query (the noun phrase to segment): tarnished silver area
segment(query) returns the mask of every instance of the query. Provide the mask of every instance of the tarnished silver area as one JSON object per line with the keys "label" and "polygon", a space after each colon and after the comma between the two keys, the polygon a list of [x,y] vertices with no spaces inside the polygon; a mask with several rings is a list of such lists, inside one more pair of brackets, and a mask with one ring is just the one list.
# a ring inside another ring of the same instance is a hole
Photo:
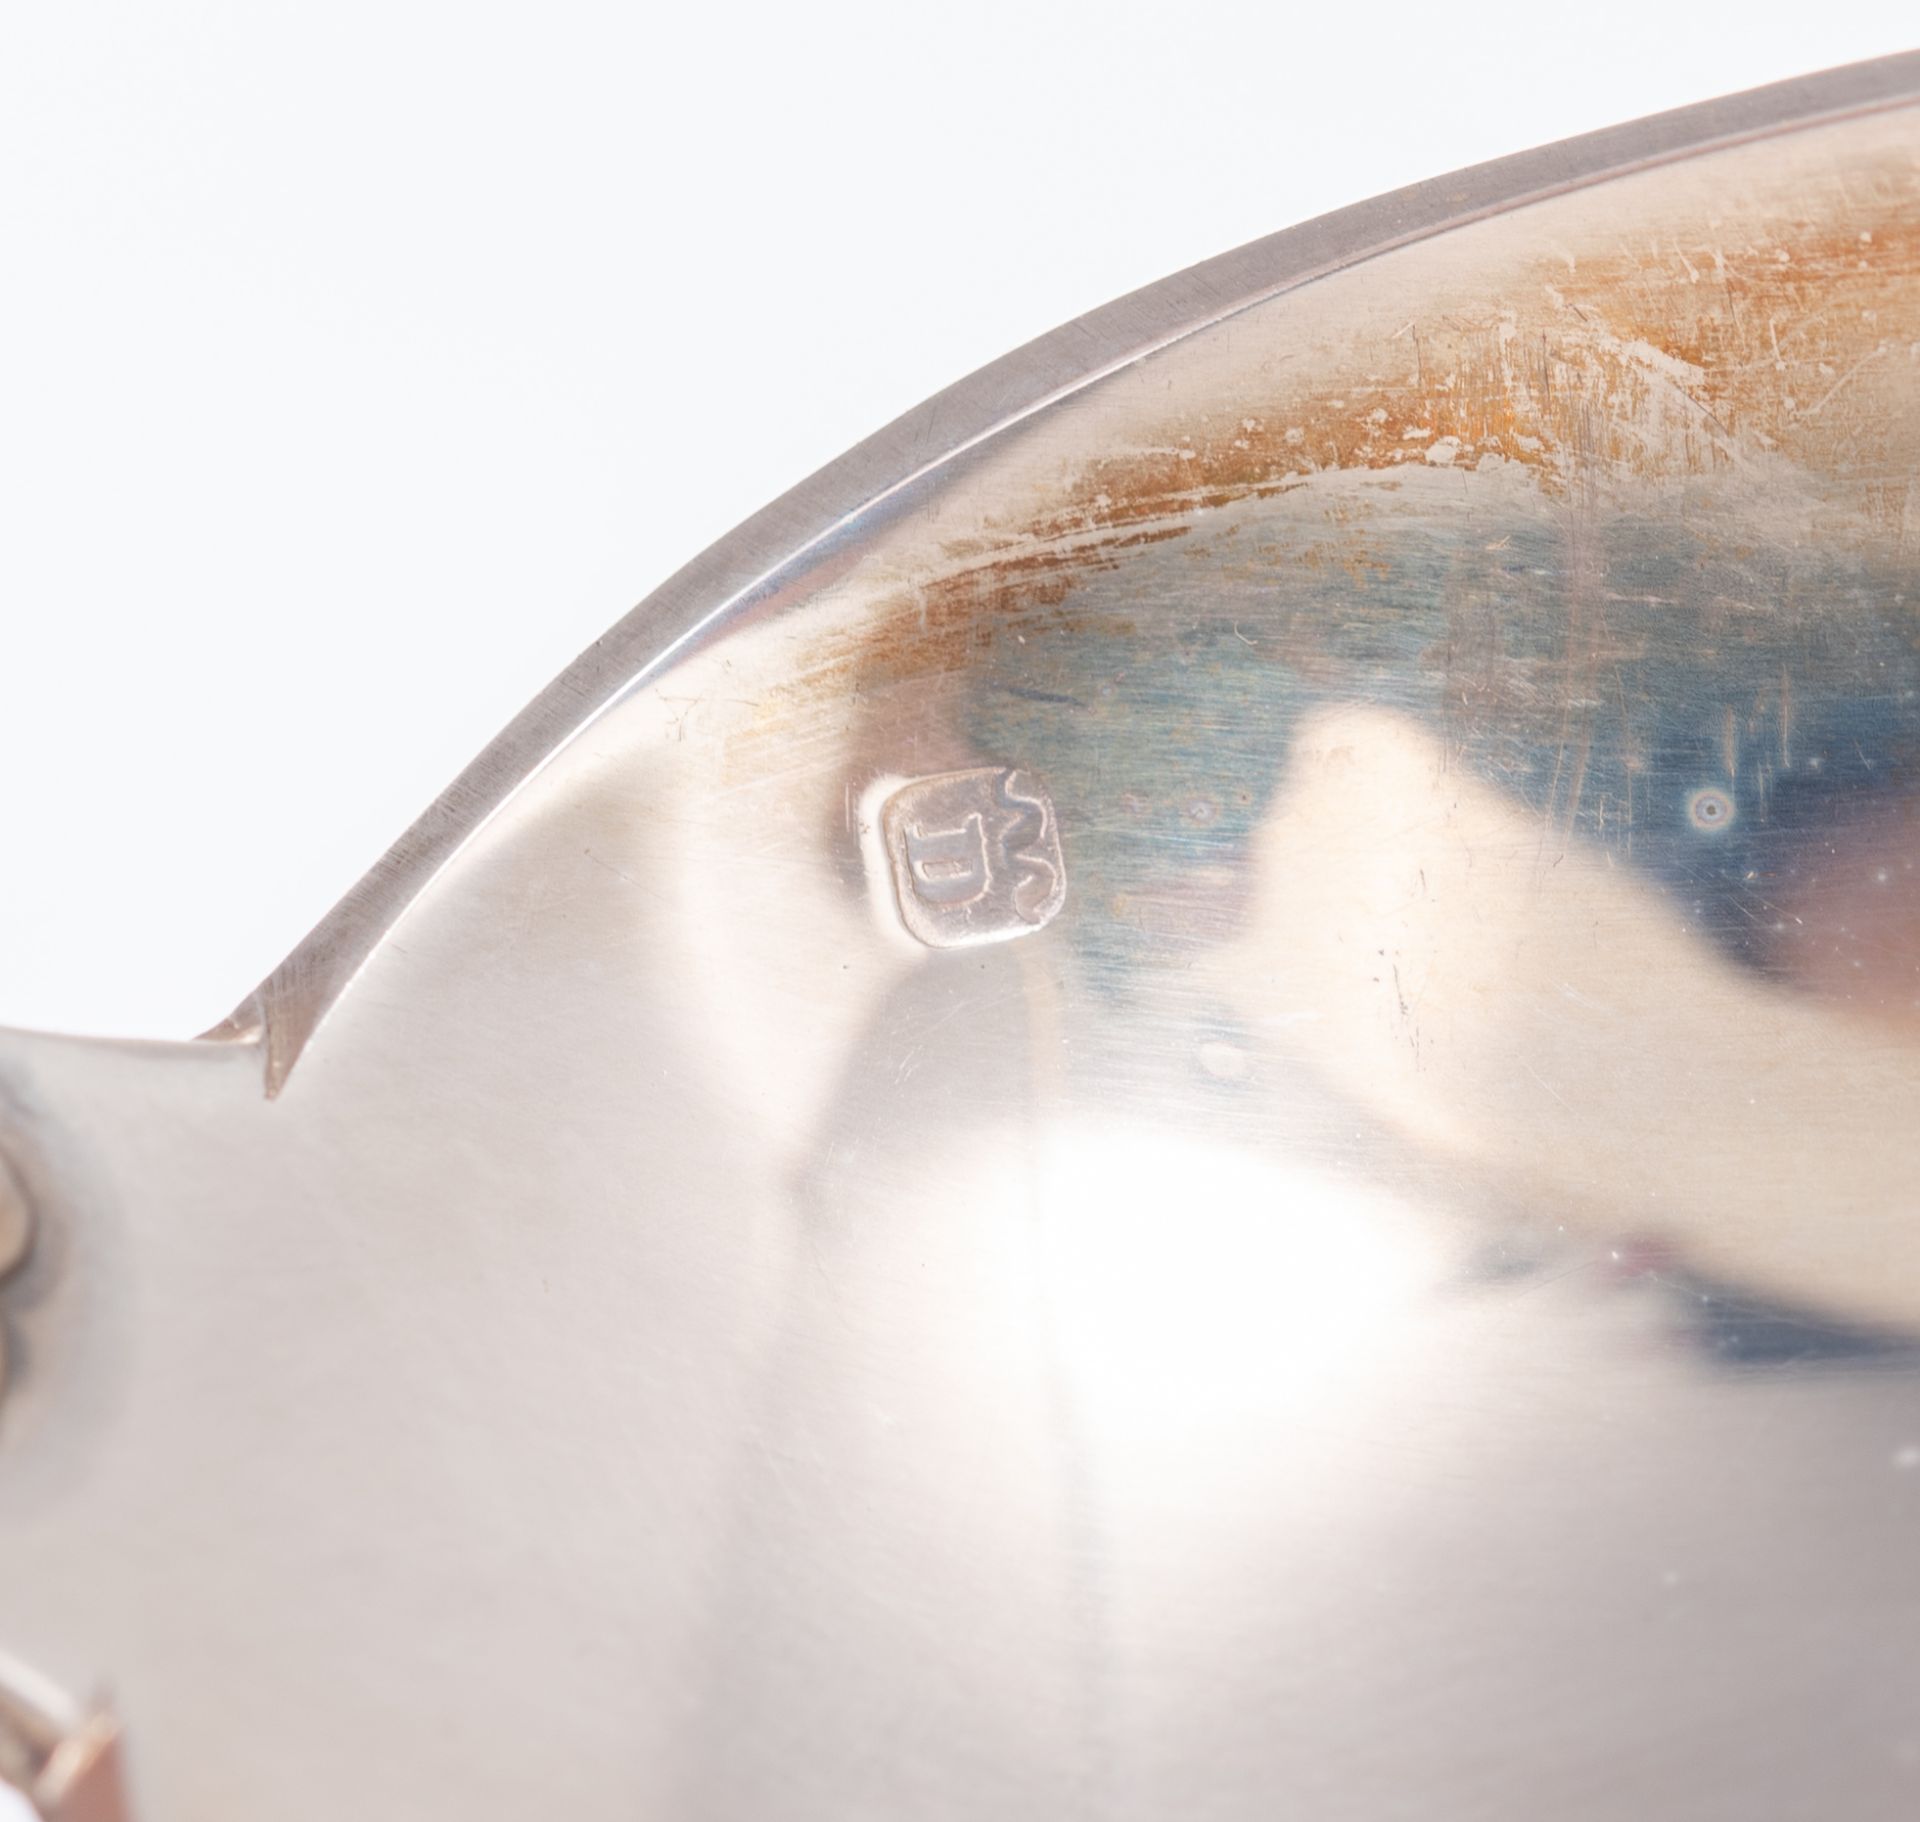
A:
{"label": "tarnished silver area", "polygon": [[901,915],[910,932],[932,948],[959,947],[1024,935],[1049,923],[1065,902],[1066,880],[1055,811],[1043,787],[1016,769],[986,767],[917,780],[892,792],[881,811],[883,836]]}
{"label": "tarnished silver area", "polygon": [[138,1740],[150,1818],[1062,1818],[1471,1817],[1507,1822],[1913,1814],[1920,1763],[1920,478],[1920,59],[1902,59],[1722,103],[1423,187],[1232,255],[1034,345],[889,430],[695,563],[545,693],[210,1043],[116,1046],[0,1032],[0,1101],[31,1147],[36,1253],[7,1294],[20,1363],[0,1434],[0,1638],[77,1689],[109,1682]]}

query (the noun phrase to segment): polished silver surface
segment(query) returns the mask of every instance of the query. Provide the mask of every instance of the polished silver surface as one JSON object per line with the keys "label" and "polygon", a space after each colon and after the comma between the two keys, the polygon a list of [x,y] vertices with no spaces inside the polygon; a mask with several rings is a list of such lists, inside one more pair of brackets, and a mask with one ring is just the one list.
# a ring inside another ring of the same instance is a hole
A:
{"label": "polished silver surface", "polygon": [[6,1140],[40,1230],[6,1305],[20,1365],[0,1427],[0,1641],[76,1689],[111,1680],[150,1817],[1540,1817],[1908,1816],[1920,1795],[1920,912],[1920,63],[1910,58],[1764,92],[1428,186],[1248,250],[1042,342],[896,427],[700,560],[548,691],[213,1041],[138,1047],[0,1033]]}

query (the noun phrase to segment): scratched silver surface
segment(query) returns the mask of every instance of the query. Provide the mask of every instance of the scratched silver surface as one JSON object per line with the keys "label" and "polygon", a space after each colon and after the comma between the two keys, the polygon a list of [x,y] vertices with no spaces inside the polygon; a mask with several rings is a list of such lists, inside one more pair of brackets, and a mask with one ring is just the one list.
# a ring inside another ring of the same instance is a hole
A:
{"label": "scratched silver surface", "polygon": [[1920,1801],[1920,771],[1920,137],[1913,61],[1896,59],[1433,185],[1224,261],[1100,321],[969,383],[970,421],[921,415],[793,498],[562,680],[215,1038],[167,1047],[0,1035],[1,1137],[37,1214],[35,1253],[5,1297],[13,1380],[0,1421],[0,1646],[76,1689],[111,1684],[147,1817],[1229,1818],[1910,1816]]}

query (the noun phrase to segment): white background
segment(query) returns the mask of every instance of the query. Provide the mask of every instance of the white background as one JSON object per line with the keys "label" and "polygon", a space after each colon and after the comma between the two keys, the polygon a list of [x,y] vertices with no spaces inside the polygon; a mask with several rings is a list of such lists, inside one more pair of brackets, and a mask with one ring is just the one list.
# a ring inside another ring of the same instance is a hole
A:
{"label": "white background", "polygon": [[1865,4],[1731,9],[1679,1],[1390,6],[625,6],[8,0],[0,34],[0,1023],[186,1036],[228,1011],[533,690],[654,584],[753,509],[916,400],[1021,341],[1122,291],[1290,222],[1456,166],[1741,87],[1903,47],[1908,8]]}

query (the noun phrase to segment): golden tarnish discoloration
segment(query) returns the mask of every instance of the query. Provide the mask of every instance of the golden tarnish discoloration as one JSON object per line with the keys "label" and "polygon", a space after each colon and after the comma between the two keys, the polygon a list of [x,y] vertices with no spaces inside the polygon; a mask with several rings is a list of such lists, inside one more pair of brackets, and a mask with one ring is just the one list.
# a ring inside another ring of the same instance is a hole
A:
{"label": "golden tarnish discoloration", "polygon": [[[1569,544],[1566,661],[1578,674],[1575,698],[1604,701],[1618,650],[1586,524],[1628,508],[1685,520],[1690,500],[1722,502],[1711,531],[1737,560],[1743,543],[1815,535],[1899,556],[1920,541],[1913,475],[1920,439],[1920,160],[1879,140],[1865,156],[1788,159],[1776,179],[1722,194],[1700,186],[1676,203],[1661,172],[1644,178],[1646,221],[1634,220],[1627,184],[1581,234],[1551,215],[1535,230],[1528,213],[1461,234],[1445,253],[1414,246],[1265,306],[1224,331],[1230,379],[1188,382],[1208,365],[1206,336],[1117,381],[1107,450],[1052,471],[1037,461],[1006,504],[910,563],[911,585],[892,591],[856,637],[843,629],[807,653],[781,715],[816,693],[960,670],[1014,617],[1039,616],[1051,630],[1126,639],[1130,624],[1081,625],[1063,612],[1080,583],[1124,565],[1140,549],[1180,539],[1216,512],[1353,475],[1387,487],[1409,472],[1459,474],[1465,487],[1492,467],[1530,476],[1538,497],[1563,515]],[[1377,502],[1334,489],[1287,560],[1359,593],[1382,570]],[[1686,605],[1710,639],[1743,614],[1775,611],[1777,602],[1712,593]],[[1781,767],[1790,763],[1794,678],[1782,670],[1778,700],[1755,706],[1778,722]],[[1311,636],[1265,652],[1310,674],[1326,655]],[[1578,802],[1582,732],[1568,724],[1563,810]]]}
{"label": "golden tarnish discoloration", "polygon": [[1913,535],[1908,459],[1918,432],[1885,409],[1885,390],[1857,384],[1877,362],[1913,369],[1920,360],[1920,185],[1912,159],[1881,158],[1851,191],[1840,220],[1811,220],[1791,214],[1729,234],[1713,221],[1699,223],[1690,244],[1670,237],[1636,248],[1625,235],[1584,253],[1542,253],[1496,294],[1460,300],[1435,317],[1412,308],[1400,328],[1348,353],[1338,369],[1274,391],[1237,418],[1210,412],[1169,432],[1164,448],[1101,459],[1090,465],[1069,506],[1034,528],[1052,534],[1200,510],[1336,469],[1390,470],[1413,462],[1470,467],[1491,457],[1536,469],[1550,491],[1616,478],[1662,479],[1709,473],[1774,450],[1815,473],[1852,476],[1868,517],[1893,536]]}

